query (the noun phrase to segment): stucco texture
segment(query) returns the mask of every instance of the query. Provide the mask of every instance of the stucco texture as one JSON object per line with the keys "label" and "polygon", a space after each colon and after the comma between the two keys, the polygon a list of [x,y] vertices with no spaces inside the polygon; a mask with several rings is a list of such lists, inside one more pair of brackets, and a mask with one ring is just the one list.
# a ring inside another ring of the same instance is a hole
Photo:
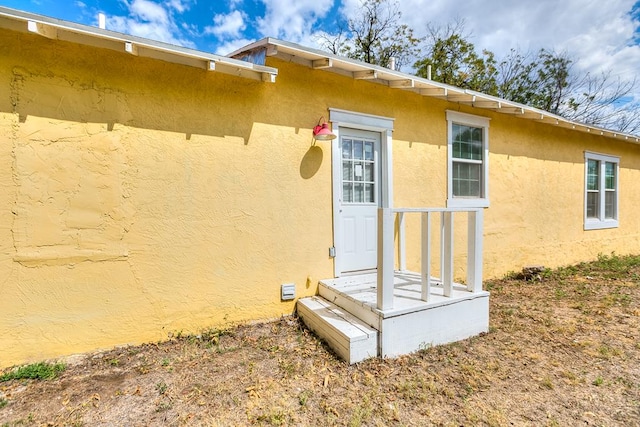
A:
{"label": "stucco texture", "polygon": [[[179,331],[193,333],[231,323],[273,318],[294,312],[294,303],[280,301],[280,284],[295,283],[297,296],[315,294],[318,278],[332,276],[332,261],[327,254],[332,242],[330,167],[329,149],[320,142],[312,147],[311,129],[322,110],[279,103],[273,99],[274,85],[171,64],[9,32],[0,32],[2,93],[4,101],[0,118],[3,138],[0,147],[0,281],[4,295],[0,300],[0,366],[118,345],[159,340]],[[283,99],[292,98],[285,87],[277,92]]]}
{"label": "stucco texture", "polygon": [[[0,34],[0,288],[0,366],[127,344],[159,340],[179,331],[193,333],[231,323],[273,318],[294,312],[294,302],[280,300],[280,284],[295,283],[297,297],[316,294],[318,279],[334,277],[334,265],[327,249],[333,245],[331,142],[312,142],[311,129],[330,108],[394,118],[393,149],[394,206],[398,207],[445,207],[447,194],[447,109],[489,117],[489,207],[484,212],[484,277],[495,277],[534,263],[551,267],[595,258],[600,253],[638,253],[640,218],[634,212],[640,198],[640,157],[637,145],[453,103],[272,58],[266,64],[278,68],[277,83],[271,84],[86,46],[2,30]],[[584,231],[584,150],[620,156],[620,226],[615,229]],[[418,219],[408,219],[408,268],[419,270]],[[461,216],[456,237],[456,277],[464,277],[465,221]]]}

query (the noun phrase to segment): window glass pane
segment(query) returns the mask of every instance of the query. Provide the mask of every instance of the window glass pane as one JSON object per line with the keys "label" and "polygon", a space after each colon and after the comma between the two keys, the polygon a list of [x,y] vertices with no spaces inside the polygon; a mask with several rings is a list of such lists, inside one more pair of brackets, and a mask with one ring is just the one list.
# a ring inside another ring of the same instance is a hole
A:
{"label": "window glass pane", "polygon": [[605,194],[605,218],[608,219],[613,219],[616,217],[615,212],[615,192],[613,191],[607,191]]}
{"label": "window glass pane", "polygon": [[469,194],[476,195],[478,196],[476,197],[480,197],[481,192],[480,191],[480,181],[478,180],[472,180],[474,181],[469,181]]}
{"label": "window glass pane", "polygon": [[456,197],[482,197],[481,184],[482,165],[457,162],[453,162],[453,175],[452,179],[453,183],[453,195]]}
{"label": "window glass pane", "polygon": [[453,131],[454,135],[452,140],[453,150],[452,157],[462,159],[482,160],[483,143],[482,140],[482,128],[475,128],[467,126],[453,124]]}
{"label": "window glass pane", "polygon": [[359,160],[363,159],[363,141],[354,140],[353,145],[354,150],[353,154],[353,158]]}
{"label": "window glass pane", "polygon": [[375,203],[377,198],[376,194],[377,188],[376,180],[375,147],[374,142],[349,138],[344,138],[341,142],[342,159],[343,203]]}
{"label": "window glass pane", "polygon": [[[598,221],[606,221],[617,220],[618,216],[617,195],[617,176],[619,168],[619,162],[612,157],[601,155],[594,155],[590,158],[587,154],[586,165],[587,180],[586,183],[586,218],[591,219],[590,223],[593,224]],[[597,228],[610,226],[607,224],[595,225]]]}
{"label": "window glass pane", "polygon": [[343,180],[347,180],[348,181],[353,180],[353,167],[352,162],[347,160],[343,160]]}
{"label": "window glass pane", "polygon": [[460,192],[459,196],[465,196],[463,197],[471,196],[470,192],[470,188],[469,181],[467,180],[460,180],[458,185],[459,185]]}
{"label": "window glass pane", "polygon": [[371,203],[375,203],[375,185],[373,184],[365,184],[365,202]]}
{"label": "window glass pane", "polygon": [[462,140],[460,134],[463,132],[462,127],[463,126],[454,123],[452,125],[452,131],[453,135],[452,136],[452,141],[454,142]]}
{"label": "window glass pane", "polygon": [[466,165],[458,163],[458,174],[457,178],[460,180],[467,180],[470,178],[469,173],[470,175],[470,171],[468,167],[465,167]]}
{"label": "window glass pane", "polygon": [[343,185],[343,202],[346,203],[353,203],[354,201],[353,193],[352,184],[351,182],[344,182]]}
{"label": "window glass pane", "polygon": [[359,162],[358,161],[354,162],[353,170],[354,178],[355,181],[363,181],[364,179],[364,167],[363,162]]}
{"label": "window glass pane", "polygon": [[365,160],[374,160],[374,143],[370,141],[366,141],[365,144]]}
{"label": "window glass pane", "polygon": [[354,184],[353,197],[353,202],[357,203],[361,203],[365,201],[364,194],[364,184],[360,183],[356,183]]}
{"label": "window glass pane", "polygon": [[469,146],[466,142],[460,141],[458,141],[453,143],[453,156],[454,158],[465,159],[470,159],[470,153]]}
{"label": "window glass pane", "polygon": [[372,163],[366,163],[365,166],[365,181],[374,182],[374,164]]}
{"label": "window glass pane", "polygon": [[477,160],[482,160],[482,149],[483,149],[481,141],[474,141],[471,147],[471,151],[472,159]]}
{"label": "window glass pane", "polygon": [[615,170],[616,172],[615,164],[610,162],[605,162],[605,189],[615,189]]}
{"label": "window glass pane", "polygon": [[348,139],[343,139],[342,142],[342,156],[344,159],[348,159],[352,158],[352,141]]}
{"label": "window glass pane", "polygon": [[482,143],[482,128],[476,128],[471,128],[472,130],[472,141],[478,143]]}
{"label": "window glass pane", "polygon": [[587,168],[587,190],[599,190],[599,161],[590,159],[589,158]]}
{"label": "window glass pane", "polygon": [[459,142],[454,141],[453,144],[453,152],[452,154],[453,158],[461,158],[461,143]]}
{"label": "window glass pane", "polygon": [[598,210],[599,192],[587,192],[587,203],[586,210],[587,218],[599,218],[599,208]]}

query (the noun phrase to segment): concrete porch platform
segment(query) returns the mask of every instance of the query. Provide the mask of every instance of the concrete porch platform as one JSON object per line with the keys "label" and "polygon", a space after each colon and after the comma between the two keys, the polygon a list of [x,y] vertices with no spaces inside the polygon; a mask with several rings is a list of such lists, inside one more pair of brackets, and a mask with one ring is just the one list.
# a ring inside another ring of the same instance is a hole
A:
{"label": "concrete porch platform", "polygon": [[[489,323],[489,293],[485,291],[471,292],[463,285],[455,283],[450,297],[444,297],[440,280],[432,277],[430,298],[428,302],[421,300],[420,274],[412,272],[401,272],[395,271],[394,276],[393,309],[383,311],[376,308],[377,288],[377,276],[375,272],[319,281],[319,296],[337,306],[378,331],[378,357],[393,357],[413,352],[426,347],[458,341],[488,331]],[[320,336],[330,343],[331,338]]]}

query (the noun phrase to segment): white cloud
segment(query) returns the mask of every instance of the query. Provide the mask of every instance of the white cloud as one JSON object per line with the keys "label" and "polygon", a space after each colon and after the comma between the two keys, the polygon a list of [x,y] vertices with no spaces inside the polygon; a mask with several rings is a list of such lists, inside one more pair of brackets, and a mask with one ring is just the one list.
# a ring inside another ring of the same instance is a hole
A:
{"label": "white cloud", "polygon": [[217,45],[214,53],[220,55],[225,56],[237,50],[254,42],[256,40],[247,39],[241,38],[243,39],[236,39],[225,42]]}
{"label": "white cloud", "polygon": [[130,13],[136,18],[142,20],[159,24],[169,24],[169,18],[167,10],[163,8],[163,6],[148,0],[134,0],[129,6]]}
{"label": "white cloud", "polygon": [[195,43],[184,36],[179,28],[176,24],[172,13],[172,9],[187,7],[185,2],[181,2],[178,0],[173,0],[163,5],[147,0],[134,0],[130,3],[125,3],[129,12],[129,16],[107,16],[107,28],[115,31],[182,46],[191,47],[195,47]]}
{"label": "white cloud", "polygon": [[[501,59],[511,48],[534,52],[542,48],[570,53],[578,70],[597,72],[604,70],[613,70],[613,74],[632,80],[640,67],[640,48],[631,42],[639,26],[630,14],[637,0],[607,0],[606,5],[600,0],[538,0],[534,2],[516,2],[509,0],[478,0],[465,2],[462,8],[459,2],[444,0],[426,1],[422,0],[403,0],[399,3],[403,14],[402,19],[420,35],[424,34],[427,23],[446,25],[454,22],[456,18],[464,18],[465,28],[471,35],[470,41],[479,49],[488,49]],[[344,0],[345,9],[354,13],[359,4],[359,0]]]}
{"label": "white cloud", "polygon": [[[500,60],[512,48],[534,52],[542,48],[570,52],[579,70],[594,72],[613,69],[613,75],[633,80],[640,68],[640,47],[633,42],[633,37],[638,35],[638,22],[633,20],[631,12],[636,0],[608,0],[604,7],[601,0],[538,0],[534,2],[515,2],[511,0],[467,0],[463,4],[449,0],[399,0],[398,4],[402,13],[402,21],[414,29],[419,36],[425,34],[427,24],[447,24],[461,18],[466,22],[465,28],[476,48],[492,50]],[[180,14],[196,5],[196,0],[120,0],[128,8],[128,15],[108,17],[107,28],[171,43],[194,47],[196,41],[201,45],[207,43],[207,36],[215,36],[219,42],[209,41],[217,53],[225,54],[264,36],[275,37],[317,48],[319,36],[337,18],[329,15],[337,5],[343,16],[359,16],[362,0],[259,0],[264,6],[264,16],[249,16],[256,7],[242,0],[217,1],[225,4],[229,13],[217,12],[211,25],[202,24],[197,21],[184,22]]]}
{"label": "white cloud", "polygon": [[262,0],[266,8],[265,16],[257,18],[257,24],[258,30],[263,36],[278,37],[289,41],[296,42],[307,39],[313,28],[321,18],[325,17],[333,5],[333,0],[299,0],[295,2],[288,0]]}
{"label": "white cloud", "polygon": [[177,12],[182,13],[186,11],[190,8],[190,1],[188,0],[168,0],[165,4],[170,8],[176,10]]}
{"label": "white cloud", "polygon": [[215,15],[213,19],[214,23],[214,26],[207,26],[204,30],[205,34],[213,34],[219,38],[226,37],[240,37],[242,32],[246,27],[245,21],[247,17],[246,13],[237,10],[225,15],[223,14]]}

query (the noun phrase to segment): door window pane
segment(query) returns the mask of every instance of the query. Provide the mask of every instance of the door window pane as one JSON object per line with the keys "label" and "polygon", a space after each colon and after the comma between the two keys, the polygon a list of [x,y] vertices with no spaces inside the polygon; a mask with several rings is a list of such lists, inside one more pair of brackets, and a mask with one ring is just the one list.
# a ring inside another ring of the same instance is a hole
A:
{"label": "door window pane", "polygon": [[377,189],[377,183],[375,155],[375,147],[373,141],[344,138],[342,141],[341,153],[342,151],[342,165],[343,203],[376,203],[377,197],[376,193]]}
{"label": "door window pane", "polygon": [[364,179],[369,182],[374,182],[374,164],[372,163],[366,163],[365,166],[365,177]]}
{"label": "door window pane", "polygon": [[356,161],[354,164],[353,173],[355,182],[356,181],[363,181],[364,179],[364,166],[362,162]]}
{"label": "door window pane", "polygon": [[364,192],[364,184],[360,183],[355,183],[353,192],[354,200],[352,200],[356,203],[362,203],[365,201]]}
{"label": "door window pane", "polygon": [[352,141],[348,139],[344,139],[342,142],[342,155],[343,159],[351,159],[352,157]]}
{"label": "door window pane", "polygon": [[350,182],[344,182],[343,185],[343,202],[347,203],[351,203],[355,200],[353,200],[353,196],[352,183]]}
{"label": "door window pane", "polygon": [[353,180],[353,170],[352,163],[349,161],[343,161],[343,180],[349,181]]}
{"label": "door window pane", "polygon": [[370,203],[374,203],[376,202],[375,197],[375,188],[374,184],[365,184],[365,202]]}
{"label": "door window pane", "polygon": [[365,155],[364,159],[367,160],[373,161],[374,159],[374,143],[370,141],[366,141],[365,144]]}
{"label": "door window pane", "polygon": [[354,149],[353,158],[358,160],[363,159],[364,155],[363,154],[363,141],[355,140],[353,146]]}

